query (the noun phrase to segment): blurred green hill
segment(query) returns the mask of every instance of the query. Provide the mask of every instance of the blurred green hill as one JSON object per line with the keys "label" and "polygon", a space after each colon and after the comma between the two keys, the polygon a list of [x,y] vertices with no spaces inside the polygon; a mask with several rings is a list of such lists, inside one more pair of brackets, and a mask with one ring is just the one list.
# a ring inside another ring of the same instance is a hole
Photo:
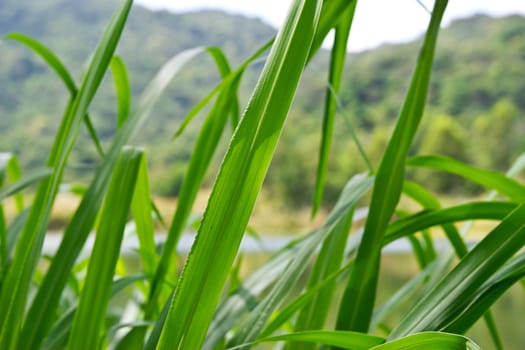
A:
{"label": "blurred green hill", "polygon": [[[444,154],[484,167],[502,170],[525,148],[525,117],[525,18],[517,15],[500,18],[479,15],[455,21],[441,33],[423,130],[413,151]],[[371,160],[376,165],[400,109],[418,49],[418,42],[395,45],[385,45],[373,50],[349,55],[340,100],[343,110],[337,121],[333,158],[330,162],[326,199],[330,201],[343,183],[354,172],[364,170],[364,163],[358,156],[343,115],[356,127]],[[180,14],[149,10],[135,5],[118,51],[128,66],[134,97],[138,96],[158,68],[174,54],[188,48],[205,45],[219,46],[235,67],[275,34],[275,29],[258,20],[216,11],[208,11]],[[19,44],[3,40],[0,45],[0,151],[15,151],[26,170],[42,165],[46,158],[67,98],[66,90],[40,59]],[[114,1],[95,0],[87,2],[67,0],[2,0],[0,4],[0,35],[15,31],[31,35],[51,48],[79,78],[89,54],[116,6]],[[201,57],[188,65],[181,76],[177,78],[155,109],[153,121],[144,128],[139,140],[148,150],[155,191],[163,195],[176,195],[199,123],[195,121],[183,136],[173,141],[172,136],[185,115],[220,80],[211,58]],[[312,62],[302,82],[266,183],[270,193],[293,205],[303,205],[310,200],[313,187],[322,114],[319,96],[325,94],[328,57],[327,53]],[[109,140],[115,129],[115,95],[109,75],[94,103],[92,111],[96,129],[103,141]],[[72,156],[73,163],[96,166],[96,153],[85,132]],[[436,177],[432,182],[437,192],[468,193],[476,189],[462,187],[462,182],[453,177]],[[257,63],[246,75],[240,91],[241,102],[247,101],[262,63]],[[85,181],[90,172],[71,171],[70,181]],[[416,179],[436,175],[420,172],[412,174]]]}

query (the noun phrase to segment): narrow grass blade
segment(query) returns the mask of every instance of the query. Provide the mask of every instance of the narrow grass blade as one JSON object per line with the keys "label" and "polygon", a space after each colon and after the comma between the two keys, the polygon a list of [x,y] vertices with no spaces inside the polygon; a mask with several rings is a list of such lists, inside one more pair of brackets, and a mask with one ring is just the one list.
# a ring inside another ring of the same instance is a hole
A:
{"label": "narrow grass blade", "polygon": [[471,340],[466,337],[460,335],[447,333],[435,332],[425,332],[421,333],[415,334],[403,338],[370,348],[373,350],[411,350],[409,349],[418,350],[480,350],[481,348]]}
{"label": "narrow grass blade", "polygon": [[[5,38],[17,41],[23,44],[40,56],[58,76],[63,82],[70,93],[73,99],[77,96],[78,90],[74,81],[66,67],[58,57],[47,47],[33,38],[20,33],[10,33],[5,36]],[[100,141],[93,126],[90,116],[86,113],[84,121],[90,136],[99,154],[103,156],[104,153],[101,146]]]}
{"label": "narrow grass blade", "polygon": [[122,152],[115,168],[108,190],[95,240],[93,251],[89,262],[85,284],[80,295],[78,309],[75,314],[68,345],[69,349],[95,349],[99,348],[101,334],[103,334],[105,313],[111,292],[111,284],[120,251],[120,247],[138,175],[143,158],[143,151],[131,148],[125,148]]}
{"label": "narrow grass blade", "polygon": [[369,326],[375,299],[379,271],[380,253],[384,234],[400,198],[404,179],[405,160],[422,116],[426,99],[430,78],[433,59],[441,20],[447,4],[447,0],[436,0],[434,9],[412,81],[398,121],[391,139],[388,145],[378,170],[371,199],[370,212],[366,222],[363,238],[358,249],[355,265],[352,271],[339,312],[337,324],[337,329],[346,329],[367,332]]}
{"label": "narrow grass blade", "polygon": [[183,348],[192,349],[200,348],[205,336],[230,268],[234,259],[277,143],[310,49],[310,45],[317,23],[321,2],[311,1],[295,1],[286,22],[278,35],[246,111],[234,134],[212,191],[204,217],[175,292],[175,296],[159,341],[159,349]]}
{"label": "narrow grass blade", "polygon": [[525,212],[525,204],[522,204],[515,209],[470,252],[460,262],[438,285],[418,302],[392,332],[388,338],[395,339],[413,333],[425,330],[437,330],[445,326],[458,316],[456,306],[475,293],[479,286],[486,282],[503,264],[525,244],[525,226],[523,219]]}
{"label": "narrow grass blade", "polygon": [[124,61],[118,56],[114,56],[111,61],[110,66],[113,77],[117,99],[117,128],[121,128],[124,123],[129,115],[131,106],[131,89],[128,76],[127,70]]}
{"label": "narrow grass blade", "polygon": [[288,334],[280,335],[262,339],[257,342],[273,342],[277,341],[298,342],[309,342],[346,349],[361,350],[367,350],[379,344],[384,343],[385,339],[377,336],[362,333],[345,331],[304,331]]}
{"label": "narrow grass blade", "polygon": [[[52,173],[52,170],[47,168],[41,168],[33,171],[28,175],[23,176],[17,181],[9,185],[4,187],[0,192],[0,202],[6,198],[11,196],[15,196],[15,198],[21,198],[19,195],[21,191],[30,186],[37,184],[42,181],[50,177]],[[17,206],[20,207],[20,205]]]}
{"label": "narrow grass blade", "polygon": [[[8,153],[0,153],[0,187],[4,186],[3,185],[3,181],[7,178],[11,184],[12,183],[18,181],[22,178],[22,171],[18,159],[14,154]],[[22,193],[15,193],[14,198],[16,211],[19,213],[24,209],[24,198]],[[0,196],[0,201],[2,201],[3,196]]]}
{"label": "narrow grass blade", "polygon": [[525,187],[518,182],[498,172],[476,168],[456,160],[442,156],[418,156],[407,161],[407,165],[421,167],[425,167],[448,172],[464,177],[489,189],[493,189],[515,201],[521,201],[525,199]]}
{"label": "narrow grass blade", "polygon": [[140,170],[138,174],[137,183],[131,206],[133,218],[136,226],[136,230],[139,242],[139,254],[141,258],[142,266],[143,270],[151,281],[157,265],[158,256],[157,255],[154,236],[155,234],[155,229],[152,214],[152,201],[148,173],[146,156],[144,154],[140,166]]}
{"label": "narrow grass blade", "polygon": [[46,231],[51,209],[61,181],[66,162],[76,140],[81,123],[94,96],[100,84],[118,42],[131,6],[131,1],[126,1],[113,18],[97,48],[82,84],[71,106],[66,113],[54,144],[47,165],[53,169],[52,175],[40,183],[28,220],[19,240],[13,260],[0,296],[0,307],[3,317],[0,321],[0,349],[12,349],[17,344],[22,318],[27,301],[28,291],[32,276],[38,262]]}
{"label": "narrow grass blade", "polygon": [[337,104],[334,95],[337,95],[340,89],[344,69],[347,50],[347,44],[354,15],[357,1],[352,1],[352,3],[345,11],[335,29],[335,38],[333,47],[331,53],[331,60],[329,70],[329,86],[326,90],[326,97],[325,101],[321,142],[317,172],[312,212],[314,217],[321,204],[331,145],[335,117],[337,109]]}
{"label": "narrow grass blade", "polygon": [[116,135],[111,146],[93,180],[83,198],[69,225],[66,227],[62,241],[54,258],[29,310],[22,333],[26,348],[31,349],[37,348],[49,328],[63,289],[67,283],[68,277],[93,225],[102,202],[114,167],[118,156],[123,146],[131,141],[149,117],[151,109],[174,76],[181,70],[183,66],[202,51],[201,47],[184,51],[176,55],[163,66],[142,94],[139,105]]}

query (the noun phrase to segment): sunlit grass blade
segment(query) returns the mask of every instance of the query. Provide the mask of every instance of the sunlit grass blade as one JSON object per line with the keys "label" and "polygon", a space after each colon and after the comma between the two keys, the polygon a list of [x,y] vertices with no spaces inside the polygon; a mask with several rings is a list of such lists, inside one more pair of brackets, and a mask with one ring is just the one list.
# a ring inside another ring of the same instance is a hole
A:
{"label": "sunlit grass blade", "polygon": [[80,125],[99,86],[118,42],[131,6],[131,1],[127,1],[114,16],[99,44],[78,93],[70,106],[67,110],[52,148],[47,165],[53,169],[53,175],[41,182],[25,227],[21,234],[13,259],[12,265],[7,275],[0,299],[0,310],[4,316],[0,322],[0,349],[10,349],[16,346],[26,303],[28,291],[32,276],[38,262],[46,231],[51,209],[59,187],[67,160],[75,142],[79,131]]}
{"label": "sunlit grass blade", "polygon": [[367,219],[362,241],[358,249],[355,265],[352,270],[339,313],[337,324],[337,329],[346,329],[367,332],[374,305],[379,271],[380,254],[383,236],[400,198],[404,179],[405,160],[423,114],[430,78],[433,59],[441,20],[447,4],[447,0],[436,0],[433,12],[408,93],[393,134],[385,152],[377,173],[370,206],[370,213]]}
{"label": "sunlit grass blade", "polygon": [[[76,304],[63,314],[59,320],[55,322],[49,334],[46,338],[41,347],[42,350],[50,350],[64,348],[66,345],[73,321],[78,305]],[[145,280],[147,276],[141,275],[128,275],[130,276],[123,277],[117,280],[112,283],[111,296],[112,297],[134,283],[140,281]]]}
{"label": "sunlit grass blade", "polygon": [[137,183],[131,206],[133,218],[136,226],[136,230],[139,242],[139,254],[141,258],[142,268],[151,281],[157,265],[158,258],[155,243],[155,230],[152,212],[152,202],[146,157],[145,154],[140,165],[140,170],[138,174]]}
{"label": "sunlit grass blade", "polygon": [[[23,44],[40,56],[57,75],[61,79],[71,95],[72,99],[74,99],[78,92],[76,85],[71,75],[61,60],[48,48],[40,42],[29,36],[19,33],[10,33],[5,36],[5,38],[17,41]],[[100,142],[88,113],[86,112],[84,119],[84,121],[90,136],[97,150],[100,155],[104,155]]]}
{"label": "sunlit grass blade", "polygon": [[522,201],[525,197],[525,186],[514,180],[498,172],[477,168],[456,160],[442,156],[418,156],[407,161],[407,165],[421,167],[425,167],[448,172],[464,177],[489,189],[493,189],[515,201]]}
{"label": "sunlit grass blade", "polygon": [[198,48],[184,51],[175,56],[163,65],[157,74],[144,91],[140,99],[140,104],[117,133],[110,148],[71,221],[65,230],[63,238],[58,250],[39,289],[29,310],[23,330],[23,337],[28,349],[37,348],[49,328],[62,291],[66,284],[69,275],[94,223],[106,191],[112,171],[122,147],[131,140],[148,118],[151,110],[172,79],[184,66],[188,62],[203,51]]}
{"label": "sunlit grass blade", "polygon": [[408,313],[400,323],[392,332],[388,338],[393,339],[424,330],[437,330],[445,326],[458,316],[458,311],[455,306],[462,303],[464,299],[469,297],[499,269],[509,258],[525,245],[525,226],[523,219],[525,212],[525,204],[522,204],[506,216],[504,220],[467,254],[453,270],[431,291],[420,300]]}
{"label": "sunlit grass blade", "polygon": [[[8,179],[10,183],[14,183],[22,178],[22,170],[19,163],[18,158],[14,154],[10,153],[0,153],[0,188],[4,187],[5,180]],[[22,193],[15,193],[14,198],[16,211],[19,213],[24,209],[24,197]],[[0,203],[4,197],[0,196]]]}
{"label": "sunlit grass blade", "polygon": [[[167,238],[163,247],[158,267],[153,280],[145,318],[151,317],[157,303],[159,294],[174,256],[176,247],[186,225],[199,190],[212,158],[216,150],[226,125],[233,101],[236,100],[236,93],[239,81],[235,80],[224,86],[200,130],[192,154],[178,197],[178,205],[168,232]],[[212,53],[222,76],[226,77],[231,71],[227,60],[221,50],[211,48],[206,51]]]}
{"label": "sunlit grass blade", "polygon": [[117,99],[117,128],[120,128],[122,126],[129,115],[131,106],[131,89],[130,85],[127,71],[126,66],[123,60],[118,56],[114,56],[111,61],[110,66],[113,77]]}
{"label": "sunlit grass blade", "polygon": [[471,340],[468,338],[460,335],[447,333],[435,332],[424,332],[422,333],[414,334],[403,338],[370,348],[373,350],[411,350],[409,349],[418,350],[480,350],[481,348]]}
{"label": "sunlit grass blade", "polygon": [[295,1],[289,15],[277,37],[245,113],[234,134],[212,191],[205,214],[178,284],[172,306],[168,315],[159,343],[159,349],[180,348],[195,349],[201,346],[229,271],[234,259],[256,199],[273,154],[307,58],[317,22],[321,3],[314,1]]}
{"label": "sunlit grass blade", "polygon": [[258,342],[273,342],[277,341],[298,342],[309,342],[346,349],[361,350],[367,350],[379,344],[384,343],[385,339],[380,337],[363,333],[344,331],[320,331],[306,331],[280,335],[262,339]]}
{"label": "sunlit grass blade", "polygon": [[335,29],[335,37],[333,47],[331,51],[331,60],[329,70],[329,77],[328,82],[329,86],[326,90],[326,95],[324,109],[323,123],[315,188],[312,210],[312,215],[314,217],[322,201],[326,174],[327,170],[332,138],[335,117],[337,109],[337,104],[334,96],[339,93],[343,75],[347,50],[347,44],[354,15],[357,1],[352,1],[352,3],[345,11],[338,23]]}
{"label": "sunlit grass blade", "polygon": [[101,341],[100,337],[103,333],[106,310],[111,292],[111,283],[120,251],[120,247],[131,204],[140,167],[143,158],[143,151],[132,148],[125,148],[122,152],[116,165],[108,190],[101,216],[100,222],[88,267],[86,280],[79,299],[79,304],[74,318],[68,345],[69,349],[95,349],[100,348]]}

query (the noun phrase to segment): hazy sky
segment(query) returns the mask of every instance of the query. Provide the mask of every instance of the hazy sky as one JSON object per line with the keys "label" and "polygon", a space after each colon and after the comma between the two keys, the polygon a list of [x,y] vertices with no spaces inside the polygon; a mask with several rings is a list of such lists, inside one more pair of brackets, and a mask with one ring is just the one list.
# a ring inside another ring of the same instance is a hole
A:
{"label": "hazy sky", "polygon": [[[349,49],[353,51],[374,47],[382,43],[407,41],[420,35],[425,30],[429,16],[415,0],[359,0],[349,43]],[[266,0],[262,1],[254,0],[136,0],[140,4],[155,9],[167,9],[179,12],[203,9],[219,9],[233,13],[242,14],[252,17],[258,17],[276,27],[280,26],[286,15],[291,0]],[[483,13],[500,16],[512,13],[525,14],[525,1],[521,0],[449,0],[444,22],[445,26],[451,19],[464,17],[477,13]],[[432,7],[433,1],[423,1],[428,7]]]}

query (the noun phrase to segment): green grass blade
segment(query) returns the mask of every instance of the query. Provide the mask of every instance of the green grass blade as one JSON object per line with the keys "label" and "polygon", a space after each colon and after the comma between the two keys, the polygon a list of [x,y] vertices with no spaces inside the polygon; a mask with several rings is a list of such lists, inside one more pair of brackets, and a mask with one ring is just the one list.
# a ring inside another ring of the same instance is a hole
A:
{"label": "green grass blade", "polygon": [[67,111],[49,157],[48,166],[54,169],[52,175],[41,183],[38,189],[34,203],[25,227],[20,237],[13,260],[0,296],[0,310],[4,316],[0,322],[0,349],[10,349],[16,345],[27,300],[28,291],[32,276],[38,262],[46,231],[51,209],[59,187],[67,160],[75,141],[82,121],[101,81],[118,42],[131,6],[131,1],[127,1],[113,18],[97,48],[89,68],[77,95]]}
{"label": "green grass blade", "polygon": [[23,329],[23,338],[28,349],[38,348],[50,325],[62,291],[66,284],[68,277],[93,225],[103,199],[114,167],[118,156],[123,146],[131,141],[134,135],[136,135],[149,116],[152,108],[175,74],[179,72],[185,64],[203,50],[198,48],[184,51],[176,55],[163,66],[142,94],[138,108],[128,119],[121,129],[116,134],[110,149],[107,153],[102,164],[82,200],[70,223],[66,228],[61,244],[37,293],[26,318],[26,322]]}
{"label": "green grass blade", "polygon": [[143,159],[143,151],[131,148],[125,148],[121,153],[108,188],[108,192],[102,211],[100,222],[88,267],[86,280],[79,299],[78,309],[75,314],[67,348],[74,349],[98,349],[101,341],[100,337],[103,332],[105,315],[111,292],[111,284],[119,254],[124,231],[141,163]]}
{"label": "green grass blade", "polygon": [[128,76],[127,70],[124,61],[120,57],[114,56],[111,61],[110,66],[113,77],[117,99],[117,128],[120,128],[124,123],[129,115],[130,111],[131,103],[131,89]]}
{"label": "green grass blade", "polygon": [[324,108],[323,124],[319,157],[316,180],[312,212],[313,217],[321,205],[331,145],[335,117],[337,109],[337,103],[335,97],[339,92],[342,80],[347,50],[347,44],[354,15],[357,1],[353,1],[351,5],[346,10],[335,29],[335,35],[334,44],[331,53],[331,59],[329,71],[329,88],[326,89],[326,96]]}
{"label": "green grass blade", "polygon": [[178,348],[197,349],[201,346],[229,271],[234,259],[256,199],[273,154],[309,52],[311,39],[314,34],[321,3],[313,1],[305,2],[296,1],[292,6],[288,19],[279,33],[248,106],[233,136],[210,197],[207,209],[178,284],[172,306],[168,315],[159,343],[159,349]]}
{"label": "green grass blade", "polygon": [[136,230],[139,242],[139,254],[141,258],[142,266],[144,273],[152,280],[156,267],[158,258],[154,239],[155,231],[154,223],[152,215],[152,201],[148,173],[146,156],[144,155],[141,163],[131,207],[133,218],[136,226]]}
{"label": "green grass blade", "polygon": [[380,254],[383,237],[389,222],[400,198],[404,177],[405,160],[422,116],[426,99],[429,84],[434,53],[441,20],[447,4],[447,0],[436,0],[434,9],[412,81],[403,107],[393,135],[388,145],[378,170],[372,196],[369,215],[367,219],[362,241],[358,249],[355,265],[350,277],[339,313],[337,324],[337,329],[347,329],[367,332],[375,300],[379,268]]}
{"label": "green grass blade", "polygon": [[[14,154],[8,153],[0,153],[0,187],[3,185],[2,182],[5,178],[9,179],[10,183],[20,180],[22,176],[22,171],[18,159]],[[16,193],[14,196],[16,210],[19,214],[24,208],[24,198],[22,193]],[[1,197],[0,195],[0,201],[2,201]]]}
{"label": "green grass blade", "polygon": [[425,332],[421,333],[415,334],[371,348],[371,350],[428,350],[480,350],[480,347],[468,338],[460,335],[447,333],[435,332]]}
{"label": "green grass blade", "polygon": [[407,165],[421,167],[427,167],[452,173],[464,177],[489,189],[493,189],[515,201],[521,201],[525,199],[525,187],[518,182],[500,173],[493,171],[476,168],[456,160],[442,156],[418,156],[407,161]]}
{"label": "green grass blade", "polygon": [[[235,94],[238,84],[238,80],[233,80],[231,84],[225,85],[200,130],[179,194],[178,203],[162,252],[158,267],[153,280],[146,314],[146,318],[150,318],[157,303],[160,291],[173,259],[178,242],[185,228],[200,187],[223,133],[232,102],[236,98]],[[222,51],[208,49],[207,52],[212,52],[223,77],[227,76],[230,72],[230,67]]]}
{"label": "green grass blade", "polygon": [[273,342],[277,341],[300,342],[309,342],[346,349],[361,350],[367,350],[379,344],[384,343],[385,339],[377,336],[362,333],[345,331],[304,331],[288,334],[280,335],[262,339],[257,342]]}
{"label": "green grass blade", "polygon": [[440,329],[445,326],[458,316],[456,306],[475,293],[479,286],[486,282],[505,262],[525,244],[525,226],[523,219],[525,212],[525,204],[522,204],[515,209],[470,252],[460,262],[438,285],[418,302],[392,332],[388,338],[393,339],[424,330],[433,330]]}
{"label": "green grass blade", "polygon": [[[70,73],[62,62],[51,50],[41,43],[34,39],[26,35],[19,33],[10,33],[5,36],[5,38],[17,41],[23,44],[40,56],[57,75],[61,79],[73,98],[77,95],[78,90],[74,81]],[[86,113],[84,121],[90,136],[99,154],[103,156],[104,153],[101,146],[100,141],[93,126],[90,116]]]}

